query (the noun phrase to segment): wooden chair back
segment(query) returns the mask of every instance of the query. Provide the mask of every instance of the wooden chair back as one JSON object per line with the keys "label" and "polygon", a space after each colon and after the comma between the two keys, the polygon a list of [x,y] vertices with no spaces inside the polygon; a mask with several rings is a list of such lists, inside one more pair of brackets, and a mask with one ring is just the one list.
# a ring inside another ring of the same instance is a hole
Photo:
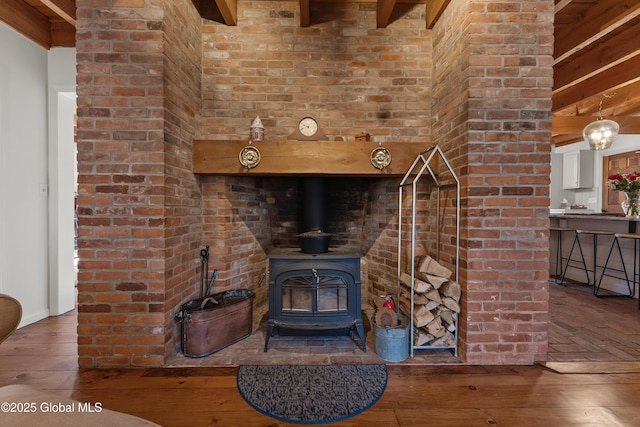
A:
{"label": "wooden chair back", "polygon": [[21,320],[22,314],[22,308],[20,303],[16,299],[4,294],[0,294],[0,344],[15,331]]}

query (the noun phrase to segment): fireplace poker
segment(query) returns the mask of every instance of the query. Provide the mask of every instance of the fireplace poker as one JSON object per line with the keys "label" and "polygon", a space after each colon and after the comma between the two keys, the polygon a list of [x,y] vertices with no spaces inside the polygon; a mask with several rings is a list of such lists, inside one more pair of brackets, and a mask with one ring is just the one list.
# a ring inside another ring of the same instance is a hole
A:
{"label": "fireplace poker", "polygon": [[208,244],[205,248],[200,251],[201,263],[201,297],[205,296],[204,291],[205,293],[205,278],[208,278],[208,270],[209,248]]}
{"label": "fireplace poker", "polygon": [[263,282],[266,277],[267,273],[265,272],[264,271],[261,275],[257,285],[259,287],[261,286]]}
{"label": "fireplace poker", "polygon": [[205,296],[209,296],[211,292],[213,285],[217,277],[218,271],[217,269],[214,269],[208,286],[207,291]]}

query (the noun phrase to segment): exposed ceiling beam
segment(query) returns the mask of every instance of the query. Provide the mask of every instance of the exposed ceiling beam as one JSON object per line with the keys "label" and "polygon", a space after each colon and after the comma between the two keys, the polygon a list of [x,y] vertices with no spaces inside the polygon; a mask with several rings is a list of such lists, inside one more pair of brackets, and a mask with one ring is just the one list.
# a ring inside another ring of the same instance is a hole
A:
{"label": "exposed ceiling beam", "polygon": [[396,3],[396,0],[378,0],[377,5],[377,13],[376,17],[377,23],[377,28],[385,28],[389,23],[393,9]]}
{"label": "exposed ceiling beam", "polygon": [[[552,116],[552,134],[573,134],[581,137],[584,127],[598,118],[597,116]],[[620,125],[620,134],[640,134],[640,121],[638,117],[630,116],[617,116],[613,119]]]}
{"label": "exposed ceiling beam", "polygon": [[426,26],[428,29],[432,29],[450,2],[450,0],[428,0],[426,6]]}
{"label": "exposed ceiling beam", "polygon": [[554,12],[556,13],[560,11],[570,4],[574,0],[560,0],[556,2]]}
{"label": "exposed ceiling beam", "polygon": [[217,5],[220,12],[226,25],[233,26],[237,26],[237,5],[236,0],[215,0],[216,5]]}
{"label": "exposed ceiling beam", "polygon": [[581,141],[583,128],[599,116],[598,110],[602,109],[602,117],[614,120],[621,125],[620,132],[626,134],[639,134],[640,93],[640,44],[636,42],[640,37],[640,0],[555,0],[554,86],[552,100],[552,143],[559,146]]}
{"label": "exposed ceiling beam", "polygon": [[556,64],[561,62],[585,47],[591,45],[618,28],[639,16],[640,16],[640,3],[636,0],[601,0],[597,5],[589,9],[589,11],[583,18],[578,20],[571,26],[566,27],[555,35],[554,56],[554,63]]}
{"label": "exposed ceiling beam", "polygon": [[37,44],[49,50],[52,44],[51,33],[51,27],[47,18],[25,3],[21,0],[2,0],[0,3],[0,21],[5,22],[17,31]]}
{"label": "exposed ceiling beam", "polygon": [[[637,81],[616,90],[615,93],[603,100],[603,114],[607,115],[634,116],[640,117],[640,81]],[[594,105],[591,110],[582,109],[580,115],[595,114],[598,110],[598,106]]]}
{"label": "exposed ceiling beam", "polygon": [[555,74],[554,85],[554,94],[562,91],[622,63],[631,59],[635,56],[640,55],[640,43],[630,43],[631,40],[640,40],[640,18],[634,21],[637,25],[629,26],[623,31],[616,32],[612,37],[602,41],[598,45],[598,49],[586,49],[575,55],[569,60],[558,63],[554,69]]}
{"label": "exposed ceiling beam", "polygon": [[634,56],[628,60],[606,69],[596,75],[569,87],[565,90],[554,94],[553,99],[553,111],[557,111],[585,99],[585,94],[605,94],[612,95],[617,89],[636,82],[640,80],[640,76],[637,71],[640,70],[640,56]]}
{"label": "exposed ceiling beam", "polygon": [[311,21],[310,20],[310,13],[309,0],[299,0],[300,10],[300,26],[302,27],[306,27],[310,26]]}
{"label": "exposed ceiling beam", "polygon": [[[421,4],[426,4],[426,22],[428,28],[432,28],[435,24],[451,0],[341,0],[341,2],[348,3],[377,3],[377,28],[383,28],[389,25],[395,5],[398,3]],[[237,25],[237,5],[236,0],[214,0],[223,22],[227,25],[233,26]],[[300,12],[300,27],[307,27],[311,25],[310,8],[310,0],[298,0]],[[208,18],[203,12],[202,0],[191,0],[204,18]],[[337,0],[315,0],[319,3],[331,3]],[[65,2],[74,0],[40,0],[51,2]]]}
{"label": "exposed ceiling beam", "polygon": [[76,27],[64,21],[51,21],[51,41],[52,47],[76,47],[76,40],[75,36],[76,32]]}
{"label": "exposed ceiling beam", "polygon": [[75,28],[76,26],[76,7],[75,0],[39,0],[42,4],[48,7],[64,20],[70,24]]}

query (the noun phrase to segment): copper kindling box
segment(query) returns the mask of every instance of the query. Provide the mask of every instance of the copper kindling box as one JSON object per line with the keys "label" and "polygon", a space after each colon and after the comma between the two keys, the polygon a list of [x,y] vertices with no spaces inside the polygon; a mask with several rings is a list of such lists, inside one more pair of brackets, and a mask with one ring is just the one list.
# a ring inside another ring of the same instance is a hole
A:
{"label": "copper kindling box", "polygon": [[252,331],[253,301],[255,295],[252,291],[244,289],[238,289],[215,294],[210,296],[193,300],[182,305],[181,310],[174,316],[181,324],[182,351],[186,357],[204,357],[220,350],[251,335]]}

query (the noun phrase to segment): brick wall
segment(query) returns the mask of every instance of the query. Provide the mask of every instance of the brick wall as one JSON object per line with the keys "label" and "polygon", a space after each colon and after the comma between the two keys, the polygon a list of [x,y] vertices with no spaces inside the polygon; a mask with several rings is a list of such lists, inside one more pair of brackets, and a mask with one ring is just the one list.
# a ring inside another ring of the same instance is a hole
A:
{"label": "brick wall", "polygon": [[382,179],[372,183],[369,189],[368,199],[365,208],[366,217],[362,234],[362,253],[366,255],[364,259],[366,268],[363,274],[362,281],[370,295],[397,294],[397,248],[398,226],[398,189],[399,179]]}
{"label": "brick wall", "polygon": [[[548,285],[546,272],[548,268],[548,203],[553,34],[553,1],[471,1],[453,0],[434,32],[434,68],[433,111],[437,111],[432,132],[462,176],[463,187],[463,209],[461,281],[464,285],[463,302],[464,321],[461,326],[460,348],[463,359],[470,363],[528,363],[546,359],[548,312]],[[451,92],[450,87],[460,87],[459,91]]]}
{"label": "brick wall", "polygon": [[203,126],[201,139],[248,139],[249,127],[256,114],[260,116],[266,128],[265,139],[284,139],[291,134],[300,119],[309,113],[318,118],[324,133],[332,138],[337,137],[352,138],[362,131],[368,131],[376,141],[428,141],[430,137],[430,105],[429,100],[431,64],[430,32],[425,29],[424,5],[404,5],[402,16],[385,29],[376,29],[376,3],[310,4],[313,26],[300,28],[298,3],[287,1],[254,1],[238,0],[238,26],[229,27],[208,21],[203,25]]}

